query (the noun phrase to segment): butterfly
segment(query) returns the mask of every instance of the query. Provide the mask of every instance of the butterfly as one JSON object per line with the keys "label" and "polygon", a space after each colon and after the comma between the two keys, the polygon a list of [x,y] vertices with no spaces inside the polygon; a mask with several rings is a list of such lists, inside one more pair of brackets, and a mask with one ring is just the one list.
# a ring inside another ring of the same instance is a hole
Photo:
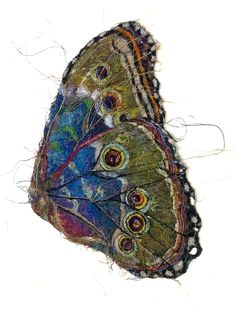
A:
{"label": "butterfly", "polygon": [[60,231],[70,240],[102,252],[121,267],[138,277],[157,277],[176,278],[186,271],[190,262],[202,253],[198,235],[201,225],[201,220],[195,208],[195,193],[186,177],[186,168],[177,153],[174,139],[164,128],[165,114],[159,92],[159,83],[154,74],[157,44],[145,28],[135,21],[122,23],[92,39],[68,65],[65,71],[56,97],[51,106],[50,112],[36,158],[29,191],[29,198],[33,211]]}

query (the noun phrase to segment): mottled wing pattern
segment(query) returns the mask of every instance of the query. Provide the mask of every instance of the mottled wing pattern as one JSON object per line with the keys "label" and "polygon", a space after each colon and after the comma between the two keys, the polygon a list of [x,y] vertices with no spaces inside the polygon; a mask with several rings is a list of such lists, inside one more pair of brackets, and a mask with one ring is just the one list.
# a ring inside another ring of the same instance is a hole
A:
{"label": "mottled wing pattern", "polygon": [[44,130],[44,134],[35,163],[30,190],[30,200],[33,209],[38,215],[47,220],[73,242],[83,244],[103,252],[119,265],[139,277],[163,277],[174,278],[185,272],[191,260],[198,256],[201,252],[198,235],[201,224],[200,218],[194,207],[195,194],[186,177],[186,169],[176,152],[173,138],[164,130],[164,112],[159,94],[159,84],[154,75],[157,45],[149,33],[138,22],[127,22],[119,25],[93,39],[70,63],[65,72],[56,98],[51,108],[49,118]]}

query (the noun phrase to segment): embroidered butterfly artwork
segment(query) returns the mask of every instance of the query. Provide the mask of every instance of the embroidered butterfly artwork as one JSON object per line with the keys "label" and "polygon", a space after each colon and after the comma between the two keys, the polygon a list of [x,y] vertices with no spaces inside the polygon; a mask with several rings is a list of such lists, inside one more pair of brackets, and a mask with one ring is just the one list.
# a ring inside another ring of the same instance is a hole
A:
{"label": "embroidered butterfly artwork", "polygon": [[49,117],[44,130],[44,135],[37,154],[29,192],[29,199],[34,212],[49,222],[70,240],[102,252],[121,267],[138,277],[157,277],[176,278],[186,271],[191,260],[195,259],[201,252],[198,235],[201,225],[201,220],[195,208],[195,194],[186,177],[186,168],[177,153],[174,140],[164,127],[164,112],[159,94],[159,83],[154,74],[157,46],[151,35],[138,22],[127,22],[119,25],[91,40],[69,64],[65,71],[55,100],[52,104]]}

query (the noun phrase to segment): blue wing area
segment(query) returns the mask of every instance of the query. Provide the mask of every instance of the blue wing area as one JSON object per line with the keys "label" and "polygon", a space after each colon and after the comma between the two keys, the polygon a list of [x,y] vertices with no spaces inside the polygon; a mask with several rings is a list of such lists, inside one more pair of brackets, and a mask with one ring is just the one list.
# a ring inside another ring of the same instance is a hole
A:
{"label": "blue wing area", "polygon": [[69,155],[72,151],[77,142],[82,139],[84,135],[83,126],[83,121],[87,114],[89,109],[89,107],[86,102],[78,104],[72,111],[67,111],[63,109],[59,112],[57,117],[53,121],[53,126],[50,133],[49,138],[48,161],[47,175],[51,174],[62,164],[66,161]]}
{"label": "blue wing area", "polygon": [[[106,177],[98,176],[94,170],[100,151],[104,145],[101,142],[93,140],[95,137],[108,129],[104,122],[103,118],[98,115],[91,99],[84,99],[79,102],[67,102],[58,94],[56,100],[52,107],[47,127],[48,137],[47,170],[47,178],[50,183],[47,192],[57,207],[62,209],[66,212],[74,215],[81,219],[90,226],[105,239],[110,240],[116,229],[120,227],[120,210],[121,202],[108,199],[114,194],[120,195],[122,188],[122,184],[121,180]],[[67,164],[55,179],[54,175],[63,164]],[[71,155],[79,145],[79,148],[70,160]],[[83,146],[82,145],[86,140],[88,144]]]}
{"label": "blue wing area", "polygon": [[[78,177],[66,183],[60,187],[49,190],[47,191],[51,196],[59,199],[59,205],[63,207],[69,208],[73,208],[73,200],[78,200],[78,211],[81,212],[80,209],[81,203],[82,205],[85,200],[85,204],[92,204],[100,209],[101,212],[108,217],[112,217],[113,221],[119,224],[120,220],[120,205],[121,207],[120,197],[117,196],[115,201],[111,199],[113,195],[120,195],[122,188],[122,183],[119,179],[115,180],[107,178],[100,178],[93,174],[89,174],[84,176]],[[96,215],[94,211],[92,218]]]}
{"label": "blue wing area", "polygon": [[[122,182],[121,180],[108,177],[98,176],[96,172],[93,169],[97,159],[95,148],[90,146],[85,147],[76,154],[72,162],[72,166],[66,167],[61,173],[57,181],[53,182],[54,186],[47,191],[57,206],[61,207],[70,212],[71,210],[80,217],[80,216],[92,225],[106,239],[110,238],[117,228],[120,227],[120,219],[121,207],[120,196],[122,189]],[[115,201],[111,199],[114,194],[117,195]]]}
{"label": "blue wing area", "polygon": [[44,137],[47,136],[49,129],[55,117],[62,105],[64,100],[64,97],[59,91],[55,99],[55,100],[52,104],[50,110],[49,118],[44,129]]}
{"label": "blue wing area", "polygon": [[[68,102],[59,92],[55,101],[52,105],[48,122],[44,131],[44,136],[48,136],[48,151],[47,156],[48,160],[47,167],[47,176],[49,176],[55,172],[67,159],[73,150],[75,145],[95,136],[98,133],[106,131],[108,128],[101,117],[99,117],[96,110],[92,98],[86,98]],[[75,164],[80,168],[78,159]],[[91,155],[86,153],[86,154],[86,160]],[[86,168],[86,161],[82,166]],[[84,158],[84,156],[79,156],[79,158]],[[88,168],[90,165],[88,160],[88,162]]]}

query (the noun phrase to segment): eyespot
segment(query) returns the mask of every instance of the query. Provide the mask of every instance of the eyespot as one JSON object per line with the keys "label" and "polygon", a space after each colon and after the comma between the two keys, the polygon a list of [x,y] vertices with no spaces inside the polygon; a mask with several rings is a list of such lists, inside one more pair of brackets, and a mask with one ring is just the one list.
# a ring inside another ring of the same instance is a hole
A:
{"label": "eyespot", "polygon": [[95,75],[97,79],[102,80],[106,79],[109,75],[109,71],[108,67],[104,65],[101,65],[95,68]]}
{"label": "eyespot", "polygon": [[104,84],[107,80],[110,75],[110,67],[106,64],[96,64],[91,70],[91,74],[92,78],[96,83],[100,84]]}
{"label": "eyespot", "polygon": [[134,240],[131,237],[122,235],[117,239],[117,246],[120,252],[126,255],[126,254],[130,254],[136,251],[136,244]]}
{"label": "eyespot", "polygon": [[106,164],[111,167],[115,167],[120,166],[121,162],[122,164],[123,157],[123,153],[120,151],[116,149],[112,149],[112,148],[106,152],[104,156]]}
{"label": "eyespot", "polygon": [[142,214],[133,212],[135,213],[133,213],[129,214],[125,219],[125,222],[124,222],[127,229],[132,233],[138,235],[140,235],[144,233],[148,230],[148,224],[146,219]]}
{"label": "eyespot", "polygon": [[135,210],[140,210],[145,211],[147,210],[149,206],[148,201],[149,203],[149,194],[145,191],[141,189],[138,188],[134,190],[129,192],[127,195],[127,201],[130,206],[135,208]]}
{"label": "eyespot", "polygon": [[121,100],[118,94],[114,92],[109,92],[103,96],[101,100],[102,105],[105,110],[109,112],[112,112],[117,110],[121,103]]}
{"label": "eyespot", "polygon": [[122,169],[126,166],[129,159],[129,155],[125,148],[120,145],[115,143],[116,144],[110,144],[105,147],[101,155],[101,162],[102,166],[106,169],[112,170],[113,169]]}

